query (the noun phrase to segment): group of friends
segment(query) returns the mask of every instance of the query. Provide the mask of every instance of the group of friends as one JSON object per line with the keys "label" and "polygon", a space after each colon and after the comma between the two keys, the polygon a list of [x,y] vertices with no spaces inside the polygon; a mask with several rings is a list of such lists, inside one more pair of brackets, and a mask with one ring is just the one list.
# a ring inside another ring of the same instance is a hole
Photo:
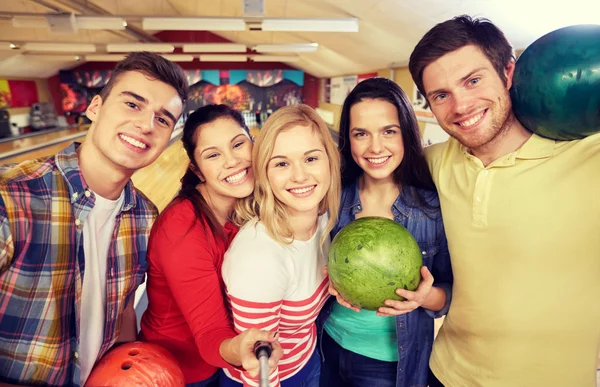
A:
{"label": "group of friends", "polygon": [[[165,148],[184,109],[188,90],[185,75],[177,65],[151,53],[132,53],[117,66],[104,90],[93,98],[85,113],[92,123],[82,144],[72,144],[54,156],[1,167],[0,183],[0,386],[83,386],[97,361],[118,344],[142,339],[168,349],[178,361],[189,387],[257,386],[259,364],[253,350],[257,340],[271,343],[270,380],[271,386],[511,387],[594,386],[600,339],[600,207],[600,134],[573,141],[557,141],[532,134],[514,116],[509,95],[515,63],[513,50],[502,31],[489,21],[463,15],[435,25],[416,45],[408,67],[420,92],[425,96],[440,126],[452,137],[447,142],[423,148],[419,126],[408,97],[396,83],[382,77],[363,80],[348,94],[341,111],[338,145],[321,117],[307,105],[286,106],[273,113],[253,140],[240,113],[225,105],[207,105],[188,115],[181,138],[189,163],[176,198],[159,214],[149,199],[131,184],[132,173],[154,162]],[[349,222],[368,215],[392,219],[412,233],[423,254],[422,280],[416,291],[396,290],[405,301],[388,300],[376,311],[361,310],[349,303],[329,284],[326,265],[330,240]],[[134,305],[135,291],[145,279],[148,302],[138,333]],[[446,317],[434,342],[434,318]]]}

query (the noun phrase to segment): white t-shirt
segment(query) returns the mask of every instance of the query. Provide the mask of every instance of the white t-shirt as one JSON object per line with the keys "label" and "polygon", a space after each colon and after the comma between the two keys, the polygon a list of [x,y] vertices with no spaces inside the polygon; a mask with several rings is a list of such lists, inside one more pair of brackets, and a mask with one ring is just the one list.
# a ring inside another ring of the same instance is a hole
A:
{"label": "white t-shirt", "polygon": [[96,361],[103,340],[105,320],[106,288],[106,276],[108,251],[114,231],[116,217],[122,206],[125,196],[122,192],[120,197],[116,200],[108,200],[95,193],[95,204],[83,224],[83,231],[85,266],[83,280],[81,302],[79,355],[81,370],[81,384],[85,383]]}
{"label": "white t-shirt", "polygon": [[[225,255],[222,270],[222,274],[231,306],[236,331],[243,331],[251,327],[279,332],[279,338],[284,353],[276,371],[270,377],[270,386],[279,386],[279,381],[287,379],[298,373],[311,357],[315,348],[317,336],[315,320],[328,297],[328,281],[324,274],[330,242],[328,237],[321,249],[320,241],[329,217],[324,215],[319,218],[317,232],[307,241],[294,241],[289,245],[282,245],[271,238],[263,224],[255,219],[242,227],[234,239]],[[256,380],[247,374],[225,370],[226,374],[233,379],[251,386],[257,385]]]}

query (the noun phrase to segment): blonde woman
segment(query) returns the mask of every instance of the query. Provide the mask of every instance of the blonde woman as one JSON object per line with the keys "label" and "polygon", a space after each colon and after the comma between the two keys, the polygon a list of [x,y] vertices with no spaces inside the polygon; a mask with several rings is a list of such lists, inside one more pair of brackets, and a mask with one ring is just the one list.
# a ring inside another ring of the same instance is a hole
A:
{"label": "blonde woman", "polygon": [[[232,310],[235,328],[239,332],[253,327],[278,332],[284,353],[277,368],[270,376],[270,386],[319,386],[320,360],[316,347],[317,335],[315,320],[328,296],[328,281],[324,273],[329,245],[329,234],[336,222],[341,188],[339,151],[325,123],[312,108],[305,105],[287,106],[275,112],[266,122],[256,140],[252,155],[255,184],[254,196],[237,204],[238,223],[245,223],[226,252],[222,272]],[[243,372],[226,370],[220,386],[256,385],[256,379]]]}

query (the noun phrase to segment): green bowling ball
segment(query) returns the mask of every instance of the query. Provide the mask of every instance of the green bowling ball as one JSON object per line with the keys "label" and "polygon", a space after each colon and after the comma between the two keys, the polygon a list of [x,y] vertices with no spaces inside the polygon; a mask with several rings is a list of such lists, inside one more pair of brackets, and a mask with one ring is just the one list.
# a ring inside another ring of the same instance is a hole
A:
{"label": "green bowling ball", "polygon": [[600,132],[600,25],[577,25],[559,29],[544,35],[529,46],[517,60],[510,93],[516,117],[527,129],[541,136],[558,140],[568,140],[579,139]]}

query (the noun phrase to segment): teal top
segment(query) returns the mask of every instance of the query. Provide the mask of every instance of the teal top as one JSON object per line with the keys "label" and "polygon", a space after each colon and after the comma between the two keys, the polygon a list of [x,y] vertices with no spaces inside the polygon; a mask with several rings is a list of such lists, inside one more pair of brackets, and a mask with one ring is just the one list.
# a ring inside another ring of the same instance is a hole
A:
{"label": "teal top", "polygon": [[367,357],[382,361],[394,362],[398,360],[398,354],[396,324],[395,317],[389,317],[377,316],[375,311],[363,310],[356,312],[340,305],[336,302],[333,306],[324,328],[331,338],[337,342],[342,348],[361,355]]}

